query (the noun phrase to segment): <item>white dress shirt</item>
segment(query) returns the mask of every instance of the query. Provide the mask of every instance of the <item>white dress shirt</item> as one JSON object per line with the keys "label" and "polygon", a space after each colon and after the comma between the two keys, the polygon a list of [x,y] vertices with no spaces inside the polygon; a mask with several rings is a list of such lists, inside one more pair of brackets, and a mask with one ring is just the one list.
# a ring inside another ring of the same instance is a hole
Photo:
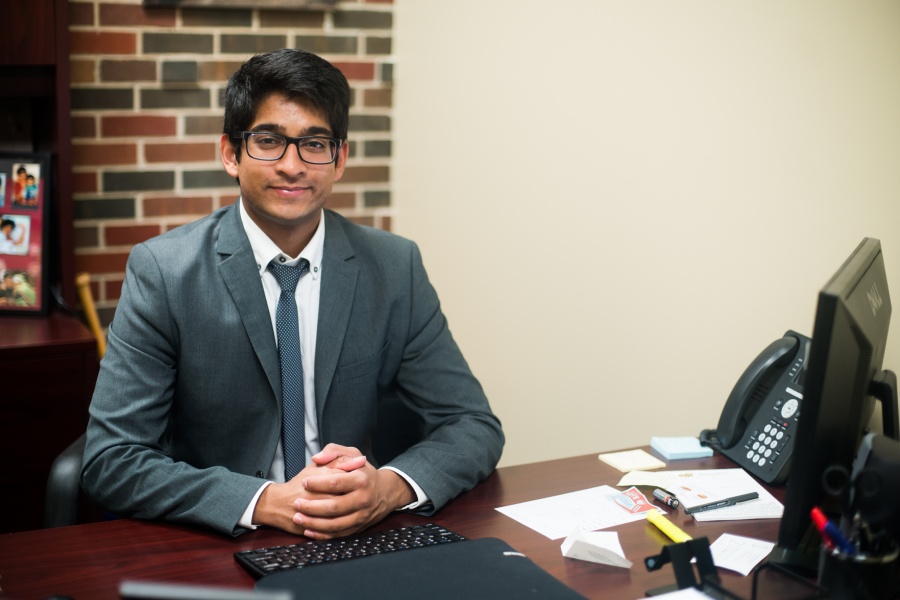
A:
{"label": "white dress shirt", "polygon": [[[306,464],[311,463],[311,457],[321,451],[321,443],[319,439],[315,397],[314,366],[325,232],[325,220],[323,211],[316,231],[308,244],[297,257],[289,257],[268,237],[250,217],[240,199],[240,216],[257,264],[277,345],[276,311],[281,289],[273,274],[268,269],[269,263],[274,261],[285,266],[296,266],[303,258],[309,262],[309,272],[300,278],[295,293],[298,314],[299,334],[303,375],[306,454]],[[284,460],[282,442],[279,441],[266,481],[262,484],[240,519],[237,525],[250,529],[257,529],[252,523],[252,518],[258,499],[268,484],[284,482]],[[417,500],[401,509],[415,509],[431,501],[418,485],[406,474],[392,467],[384,467],[395,472],[406,480],[416,493]]]}

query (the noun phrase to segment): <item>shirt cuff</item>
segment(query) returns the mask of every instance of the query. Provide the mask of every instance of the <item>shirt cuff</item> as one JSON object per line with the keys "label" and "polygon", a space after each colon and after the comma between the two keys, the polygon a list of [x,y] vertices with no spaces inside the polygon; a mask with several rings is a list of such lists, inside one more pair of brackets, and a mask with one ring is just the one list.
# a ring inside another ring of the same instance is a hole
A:
{"label": "shirt cuff", "polygon": [[383,469],[390,470],[401,476],[412,488],[417,496],[417,500],[407,505],[397,509],[398,510],[414,510],[431,503],[430,498],[419,485],[406,474],[403,472],[393,467],[387,466],[381,468]]}
{"label": "shirt cuff", "polygon": [[264,489],[273,482],[267,480],[258,490],[254,496],[238,522],[238,526],[251,530],[257,529],[257,526],[252,523],[252,519],[259,499]]}

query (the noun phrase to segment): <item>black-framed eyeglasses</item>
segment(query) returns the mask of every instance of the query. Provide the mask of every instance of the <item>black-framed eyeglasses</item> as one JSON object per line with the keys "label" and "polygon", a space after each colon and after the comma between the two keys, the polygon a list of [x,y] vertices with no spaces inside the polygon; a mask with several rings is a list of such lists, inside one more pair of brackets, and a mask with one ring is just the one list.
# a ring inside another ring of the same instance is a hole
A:
{"label": "black-framed eyeglasses", "polygon": [[340,139],[317,136],[291,137],[269,132],[253,132],[243,131],[240,136],[245,142],[247,154],[253,159],[267,161],[276,161],[282,158],[289,145],[295,145],[302,161],[311,164],[329,164],[335,161],[342,143]]}

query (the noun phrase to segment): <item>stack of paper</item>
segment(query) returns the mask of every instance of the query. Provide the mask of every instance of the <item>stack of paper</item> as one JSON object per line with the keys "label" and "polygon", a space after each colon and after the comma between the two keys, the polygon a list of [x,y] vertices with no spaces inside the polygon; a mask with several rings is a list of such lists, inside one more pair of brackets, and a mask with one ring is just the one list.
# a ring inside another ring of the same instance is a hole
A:
{"label": "stack of paper", "polygon": [[667,460],[672,460],[693,458],[708,457],[713,455],[713,450],[708,447],[701,446],[697,437],[651,437],[651,447],[658,452]]}
{"label": "stack of paper", "polygon": [[666,467],[665,463],[642,450],[634,450],[600,454],[599,459],[622,472],[627,472],[635,470],[645,470]]}

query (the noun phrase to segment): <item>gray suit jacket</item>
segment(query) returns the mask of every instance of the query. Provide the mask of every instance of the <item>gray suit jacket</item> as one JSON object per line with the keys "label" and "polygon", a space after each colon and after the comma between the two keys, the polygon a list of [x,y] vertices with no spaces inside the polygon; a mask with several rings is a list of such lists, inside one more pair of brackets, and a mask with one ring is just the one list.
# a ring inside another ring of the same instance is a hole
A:
{"label": "gray suit jacket", "polygon": [[[271,465],[281,431],[281,390],[279,358],[256,262],[236,204],[134,247],[128,260],[127,273],[91,407],[82,475],[82,487],[97,504],[116,515],[197,524],[236,536],[245,530],[236,525]],[[436,510],[486,477],[499,461],[504,439],[499,423],[451,335],[415,244],[397,236],[356,225],[327,210],[315,366],[316,406],[320,440],[368,450],[380,403],[397,400],[420,415],[425,438],[389,463],[415,480],[430,497]]]}

